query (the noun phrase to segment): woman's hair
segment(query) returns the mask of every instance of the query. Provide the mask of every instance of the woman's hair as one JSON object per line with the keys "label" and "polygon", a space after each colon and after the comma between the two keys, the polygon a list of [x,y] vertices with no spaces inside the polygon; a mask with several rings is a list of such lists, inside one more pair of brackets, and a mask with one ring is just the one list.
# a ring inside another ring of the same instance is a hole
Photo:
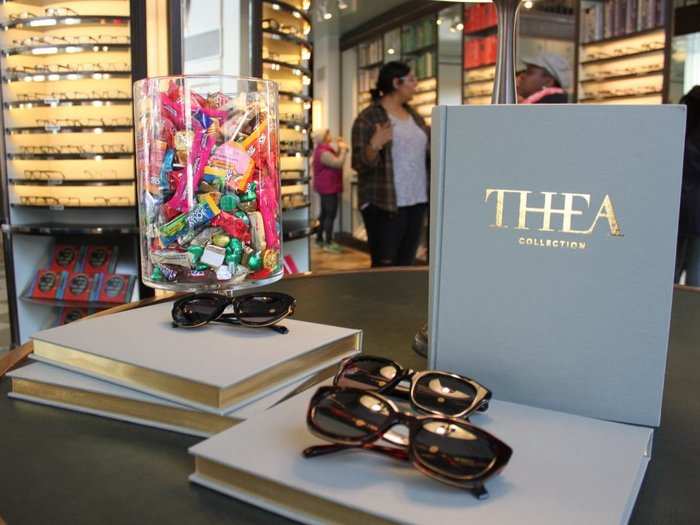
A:
{"label": "woman's hair", "polygon": [[393,61],[385,64],[381,67],[376,84],[376,87],[370,91],[373,100],[375,101],[383,96],[395,91],[394,82],[395,79],[400,79],[410,73],[411,69],[407,64],[397,61]]}
{"label": "woman's hair", "polygon": [[680,99],[680,104],[685,104],[687,107],[686,137],[699,131],[700,131],[700,85],[696,85],[686,94]]}
{"label": "woman's hair", "polygon": [[331,131],[327,128],[322,128],[314,131],[312,135],[312,140],[315,146],[317,146],[323,143],[324,143],[326,135]]}

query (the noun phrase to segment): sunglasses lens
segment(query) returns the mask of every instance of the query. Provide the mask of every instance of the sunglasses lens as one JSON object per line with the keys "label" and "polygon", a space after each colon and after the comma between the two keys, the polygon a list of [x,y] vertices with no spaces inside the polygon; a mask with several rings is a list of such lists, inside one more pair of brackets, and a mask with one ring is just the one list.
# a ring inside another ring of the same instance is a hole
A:
{"label": "sunglasses lens", "polygon": [[180,326],[194,326],[211,321],[216,317],[221,308],[226,303],[226,298],[213,295],[196,296],[186,297],[176,302],[173,307],[172,312],[173,321]]}
{"label": "sunglasses lens", "polygon": [[413,392],[413,398],[416,404],[425,410],[434,411],[450,416],[462,413],[473,404],[476,393],[475,388],[467,381],[444,374],[438,373],[429,373],[420,377],[416,382]]}
{"label": "sunglasses lens", "polygon": [[413,442],[413,451],[417,458],[424,466],[437,473],[457,478],[476,477],[485,473],[496,458],[497,454],[488,441],[472,432],[468,427],[444,421],[429,420],[424,422],[416,433]]}
{"label": "sunglasses lens", "polygon": [[393,380],[400,372],[398,366],[389,362],[369,357],[362,357],[352,360],[347,363],[337,377],[336,384],[339,386],[356,388],[366,390],[375,390],[380,389]]}
{"label": "sunglasses lens", "polygon": [[317,402],[313,413],[312,420],[317,429],[327,435],[347,440],[359,439],[376,433],[389,416],[391,412],[390,407],[382,400],[370,394],[356,391],[341,391],[328,393]]}
{"label": "sunglasses lens", "polygon": [[294,298],[288,295],[279,293],[268,293],[266,294],[250,294],[238,297],[236,301],[235,314],[241,323],[252,326],[268,325],[276,322],[291,314],[291,311],[295,303]]}

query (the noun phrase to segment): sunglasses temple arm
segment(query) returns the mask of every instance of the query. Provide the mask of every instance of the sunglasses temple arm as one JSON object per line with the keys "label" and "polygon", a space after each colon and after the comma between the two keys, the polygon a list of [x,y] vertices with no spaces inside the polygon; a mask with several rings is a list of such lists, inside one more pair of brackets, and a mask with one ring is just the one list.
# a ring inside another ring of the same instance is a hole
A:
{"label": "sunglasses temple arm", "polygon": [[[211,322],[216,322],[226,324],[238,326],[243,326],[237,318],[232,314],[224,314]],[[288,333],[288,328],[282,325],[270,325],[263,327],[274,331],[281,334],[285,334]]]}
{"label": "sunglasses temple arm", "polygon": [[356,445],[329,444],[327,445],[319,445],[306,448],[302,453],[304,457],[309,458],[315,457],[352,449],[362,449],[383,454],[399,460],[407,461],[409,458],[407,450],[372,444]]}

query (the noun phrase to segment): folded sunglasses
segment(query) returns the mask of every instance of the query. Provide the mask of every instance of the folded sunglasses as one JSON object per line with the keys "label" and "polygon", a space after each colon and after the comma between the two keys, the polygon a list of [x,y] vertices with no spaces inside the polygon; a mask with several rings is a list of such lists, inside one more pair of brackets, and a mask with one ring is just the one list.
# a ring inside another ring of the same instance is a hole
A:
{"label": "folded sunglasses", "polygon": [[[470,491],[480,500],[489,496],[483,482],[505,468],[512,454],[512,449],[493,435],[463,420],[441,416],[416,416],[400,411],[392,401],[378,393],[360,389],[334,386],[320,387],[310,402],[307,414],[307,426],[312,434],[333,444],[311,446],[303,451],[303,456],[309,458],[345,450],[360,449],[380,453],[400,460],[409,461],[418,470],[428,476],[444,483]],[[409,429],[409,434],[402,444],[392,447],[374,444],[396,425],[403,425]]]}
{"label": "folded sunglasses", "polygon": [[[172,309],[172,318],[174,327],[191,328],[200,327],[212,322],[243,326],[253,328],[268,328],[283,334],[288,332],[288,328],[276,324],[287,317],[293,315],[296,304],[296,300],[291,296],[282,293],[272,292],[254,293],[233,297],[212,293],[203,293],[187,295],[174,302]],[[232,307],[232,312],[226,313],[228,307]]]}

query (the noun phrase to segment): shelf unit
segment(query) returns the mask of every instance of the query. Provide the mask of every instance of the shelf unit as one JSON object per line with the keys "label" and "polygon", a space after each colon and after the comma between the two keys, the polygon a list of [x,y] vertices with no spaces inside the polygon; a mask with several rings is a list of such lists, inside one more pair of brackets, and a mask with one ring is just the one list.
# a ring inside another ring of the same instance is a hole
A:
{"label": "shelf unit", "polygon": [[578,31],[578,48],[576,93],[578,102],[601,104],[659,104],[667,101],[670,36],[669,25],[669,0],[629,0],[623,4],[620,0],[589,1],[580,1]]}
{"label": "shelf unit", "polygon": [[431,108],[437,104],[437,55],[438,47],[436,14],[431,14],[409,23],[405,23],[367,41],[357,44],[358,74],[358,113],[367,107],[371,102],[370,90],[375,86],[380,68],[384,63],[394,60],[404,61],[410,66],[418,81],[417,91],[410,105],[430,124]]}
{"label": "shelf unit", "polygon": [[309,39],[311,29],[310,6],[309,0],[290,0],[280,1],[262,0],[260,8],[260,43],[259,70],[264,78],[276,81],[279,85],[280,153],[280,164],[282,183],[284,257],[292,257],[300,273],[310,269],[310,250],[309,237],[314,233],[309,216],[310,201],[309,186],[309,169],[312,93],[312,57],[313,47]]}
{"label": "shelf unit", "polygon": [[[463,13],[464,36],[463,59],[463,104],[491,104],[497,49],[497,18],[494,4],[466,4]],[[519,17],[518,52],[519,57],[534,55],[544,52],[555,53],[565,57],[573,63],[575,56],[575,13],[545,11],[546,6],[535,3],[531,9],[521,8]],[[573,86],[568,86],[567,91],[571,92]]]}
{"label": "shelf unit", "polygon": [[[144,0],[74,0],[50,17],[45,8],[54,6],[50,0],[23,0],[0,5],[0,22],[4,29],[0,43],[0,61],[3,141],[1,146],[3,194],[3,233],[13,345],[26,342],[33,333],[54,323],[60,301],[38,302],[27,299],[27,292],[38,270],[48,267],[53,245],[58,244],[116,246],[119,252],[116,273],[139,277],[138,235],[131,91],[132,80],[146,74],[146,34],[139,34],[138,28],[145,28],[147,6]],[[130,299],[135,300],[150,294],[150,290],[137,285]],[[105,305],[87,302],[84,308],[92,310]]]}

